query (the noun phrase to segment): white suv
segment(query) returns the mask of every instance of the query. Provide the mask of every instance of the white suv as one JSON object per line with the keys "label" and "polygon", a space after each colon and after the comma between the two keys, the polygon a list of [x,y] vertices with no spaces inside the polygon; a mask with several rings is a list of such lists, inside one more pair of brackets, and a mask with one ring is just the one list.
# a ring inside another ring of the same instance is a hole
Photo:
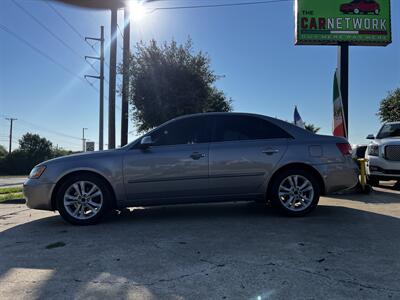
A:
{"label": "white suv", "polygon": [[373,140],[368,146],[365,157],[368,160],[366,169],[368,178],[368,183],[371,185],[378,185],[380,180],[396,180],[400,182],[400,122],[390,122],[392,123],[387,123],[382,126],[377,136],[368,135],[367,139],[371,139]]}

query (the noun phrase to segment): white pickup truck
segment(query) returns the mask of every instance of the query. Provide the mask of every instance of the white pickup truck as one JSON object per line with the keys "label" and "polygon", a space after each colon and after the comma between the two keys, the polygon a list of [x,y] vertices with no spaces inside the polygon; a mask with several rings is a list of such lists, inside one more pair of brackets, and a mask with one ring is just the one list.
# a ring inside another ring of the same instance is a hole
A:
{"label": "white pickup truck", "polygon": [[380,180],[396,180],[400,183],[400,122],[391,122],[383,125],[376,137],[373,135],[368,135],[367,139],[373,140],[368,146],[364,157],[368,160],[367,165],[367,177],[369,185],[378,185]]}

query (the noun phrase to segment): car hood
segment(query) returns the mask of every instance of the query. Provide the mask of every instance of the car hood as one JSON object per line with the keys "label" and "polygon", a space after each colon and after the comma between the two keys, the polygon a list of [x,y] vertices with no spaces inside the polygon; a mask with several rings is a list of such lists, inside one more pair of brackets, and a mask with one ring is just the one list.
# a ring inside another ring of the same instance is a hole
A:
{"label": "car hood", "polygon": [[375,139],[375,140],[371,142],[371,144],[382,145],[400,145],[400,137],[397,137],[393,138],[389,138],[379,139]]}
{"label": "car hood", "polygon": [[38,165],[49,165],[54,164],[63,163],[67,161],[71,161],[88,160],[101,157],[105,157],[104,158],[113,156],[125,150],[120,148],[118,149],[106,150],[102,151],[88,152],[73,154],[60,157],[48,160],[41,163]]}

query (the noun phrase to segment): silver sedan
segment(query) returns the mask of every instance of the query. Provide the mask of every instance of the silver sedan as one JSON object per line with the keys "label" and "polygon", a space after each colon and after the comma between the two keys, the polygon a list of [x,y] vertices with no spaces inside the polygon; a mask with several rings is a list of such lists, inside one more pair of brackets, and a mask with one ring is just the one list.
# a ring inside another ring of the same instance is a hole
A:
{"label": "silver sedan", "polygon": [[241,200],[245,201],[254,200],[271,204],[287,215],[294,216],[304,215],[310,212],[317,206],[320,195],[336,192],[354,187],[358,181],[358,169],[351,157],[351,147],[345,139],[329,136],[317,135],[283,121],[261,115],[238,113],[205,113],[176,118],[162,125],[124,147],[115,150],[78,154],[46,161],[36,166],[24,184],[24,192],[29,208],[48,210],[57,210],[65,220],[73,224],[84,225],[96,223],[110,210],[128,207]]}

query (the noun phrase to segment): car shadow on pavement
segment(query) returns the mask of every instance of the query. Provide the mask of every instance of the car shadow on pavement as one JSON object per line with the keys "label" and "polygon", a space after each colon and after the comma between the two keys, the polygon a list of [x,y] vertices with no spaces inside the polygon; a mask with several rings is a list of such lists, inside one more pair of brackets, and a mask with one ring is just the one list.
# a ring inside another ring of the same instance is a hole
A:
{"label": "car shadow on pavement", "polygon": [[290,218],[279,216],[273,211],[260,205],[247,203],[186,205],[127,210],[118,215],[111,215],[106,222],[94,226],[82,227],[68,225],[58,216],[44,218],[16,226],[2,232],[0,242],[0,298],[69,299],[73,298],[140,299],[223,299],[310,298],[347,298],[352,297],[370,299],[400,297],[400,264],[399,260],[400,238],[400,219],[344,207],[321,205],[315,213],[303,218]]}

